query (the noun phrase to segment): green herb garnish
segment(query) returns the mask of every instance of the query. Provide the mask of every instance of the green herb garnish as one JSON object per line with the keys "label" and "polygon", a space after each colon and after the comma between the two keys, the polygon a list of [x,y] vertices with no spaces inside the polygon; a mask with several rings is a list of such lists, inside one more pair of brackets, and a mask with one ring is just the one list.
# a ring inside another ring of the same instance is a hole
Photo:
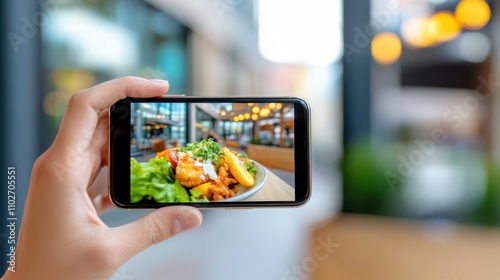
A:
{"label": "green herb garnish", "polygon": [[255,176],[257,172],[257,171],[254,165],[248,160],[245,162],[245,166],[248,172],[249,172]]}
{"label": "green herb garnish", "polygon": [[184,153],[191,152],[196,160],[200,158],[204,161],[210,161],[213,163],[217,163],[220,157],[225,156],[221,151],[220,144],[216,142],[211,138],[205,139],[199,142],[187,143],[186,147],[182,147],[178,148],[180,152],[186,152]]}

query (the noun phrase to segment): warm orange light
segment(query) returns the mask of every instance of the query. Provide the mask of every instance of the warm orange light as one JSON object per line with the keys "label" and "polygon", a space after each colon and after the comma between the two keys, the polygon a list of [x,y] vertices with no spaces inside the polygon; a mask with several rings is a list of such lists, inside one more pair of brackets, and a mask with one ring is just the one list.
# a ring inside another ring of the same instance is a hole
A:
{"label": "warm orange light", "polygon": [[462,27],[475,30],[480,29],[486,25],[491,18],[491,10],[487,2],[483,0],[463,0],[456,6],[455,14],[457,21]]}
{"label": "warm orange light", "polygon": [[225,116],[226,115],[226,111],[221,111],[221,116]]}
{"label": "warm orange light", "polygon": [[444,42],[449,41],[455,38],[460,33],[461,29],[452,13],[448,12],[438,12],[431,18],[428,27],[428,31],[430,36],[437,42]]}
{"label": "warm orange light", "polygon": [[271,109],[275,109],[276,105],[276,103],[269,103],[269,108]]}
{"label": "warm orange light", "polygon": [[371,47],[372,55],[375,61],[382,64],[391,64],[398,60],[401,55],[402,49],[401,41],[398,36],[393,33],[389,32],[384,32],[376,35],[373,39]]}
{"label": "warm orange light", "polygon": [[232,119],[235,121],[239,121],[239,117],[237,116],[236,116]]}
{"label": "warm orange light", "polygon": [[433,38],[429,33],[428,30],[430,19],[428,18],[415,18],[405,21],[402,25],[401,32],[404,40],[407,44],[413,47],[422,48],[433,46],[435,42]]}
{"label": "warm orange light", "polygon": [[261,117],[265,117],[269,116],[269,115],[271,111],[269,108],[264,108],[262,109],[261,109],[259,114]]}
{"label": "warm orange light", "polygon": [[276,109],[281,110],[282,108],[282,104],[281,103],[277,103],[276,105]]}
{"label": "warm orange light", "polygon": [[252,113],[256,114],[260,112],[260,108],[258,106],[254,106],[252,109]]}
{"label": "warm orange light", "polygon": [[250,120],[250,113],[245,113],[244,116],[244,118],[248,120],[249,118]]}
{"label": "warm orange light", "polygon": [[254,122],[255,121],[258,119],[258,115],[256,114],[252,114],[251,118]]}

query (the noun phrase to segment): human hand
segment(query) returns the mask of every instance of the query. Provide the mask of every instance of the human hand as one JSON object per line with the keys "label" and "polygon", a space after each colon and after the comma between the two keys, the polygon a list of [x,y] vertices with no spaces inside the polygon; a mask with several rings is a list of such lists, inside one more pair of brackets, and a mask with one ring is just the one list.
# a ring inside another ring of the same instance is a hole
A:
{"label": "human hand", "polygon": [[16,250],[16,272],[7,271],[2,279],[8,280],[13,279],[109,279],[120,266],[133,256],[151,245],[158,243],[175,235],[200,225],[202,218],[201,214],[196,208],[175,206],[158,209],[132,223],[114,228],[108,228],[99,217],[100,213],[112,206],[107,194],[92,194],[91,188],[99,172],[108,163],[108,107],[117,101],[128,96],[145,98],[163,95],[168,89],[168,82],[131,77],[127,77],[106,82],[74,94],[70,100],[58,133],[51,147],[37,159],[33,167],[28,195]]}

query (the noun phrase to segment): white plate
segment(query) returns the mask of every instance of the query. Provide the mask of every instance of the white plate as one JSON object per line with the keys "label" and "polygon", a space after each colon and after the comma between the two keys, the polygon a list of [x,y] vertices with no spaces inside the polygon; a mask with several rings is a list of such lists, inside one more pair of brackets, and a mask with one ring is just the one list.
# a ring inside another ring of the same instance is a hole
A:
{"label": "white plate", "polygon": [[247,187],[240,185],[236,185],[237,193],[234,197],[223,200],[216,202],[231,202],[244,200],[252,196],[260,190],[263,186],[266,180],[267,176],[266,171],[262,165],[254,161],[252,161],[257,172],[255,178],[254,186],[252,187]]}

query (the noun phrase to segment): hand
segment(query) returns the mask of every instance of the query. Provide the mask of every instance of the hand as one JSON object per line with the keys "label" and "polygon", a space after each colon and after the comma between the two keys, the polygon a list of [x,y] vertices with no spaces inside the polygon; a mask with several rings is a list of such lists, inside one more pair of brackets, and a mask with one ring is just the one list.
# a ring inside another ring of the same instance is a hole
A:
{"label": "hand", "polygon": [[152,212],[136,221],[118,228],[108,228],[99,217],[100,213],[112,206],[106,194],[91,194],[91,187],[101,169],[108,164],[108,107],[115,102],[128,96],[145,98],[163,95],[168,89],[168,82],[128,77],[107,82],[74,94],[70,100],[58,133],[52,146],[36,160],[32,172],[29,190],[17,245],[15,273],[8,271],[2,279],[109,279],[120,266],[133,256],[152,245],[200,225],[202,218],[201,213],[194,208],[177,206],[162,208]]}

